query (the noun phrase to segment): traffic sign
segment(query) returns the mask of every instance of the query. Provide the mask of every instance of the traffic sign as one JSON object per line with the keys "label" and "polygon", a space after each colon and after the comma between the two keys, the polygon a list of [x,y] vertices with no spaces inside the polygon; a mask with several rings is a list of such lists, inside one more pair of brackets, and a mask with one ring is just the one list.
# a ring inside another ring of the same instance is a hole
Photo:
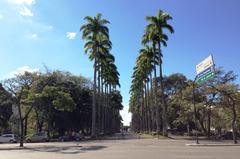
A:
{"label": "traffic sign", "polygon": [[209,68],[213,66],[214,66],[213,57],[214,56],[210,55],[206,58],[196,66],[197,75],[198,74],[199,74]]}
{"label": "traffic sign", "polygon": [[209,72],[209,73],[197,79],[197,83],[200,84],[201,84],[206,81],[213,77],[215,74],[214,72]]}
{"label": "traffic sign", "polygon": [[208,68],[197,75],[197,78],[200,78],[211,72],[214,72],[214,67],[212,66]]}
{"label": "traffic sign", "polygon": [[200,84],[208,80],[213,77],[215,73],[214,72],[214,64],[212,55],[210,55],[196,66],[197,76],[196,82],[199,84]]}

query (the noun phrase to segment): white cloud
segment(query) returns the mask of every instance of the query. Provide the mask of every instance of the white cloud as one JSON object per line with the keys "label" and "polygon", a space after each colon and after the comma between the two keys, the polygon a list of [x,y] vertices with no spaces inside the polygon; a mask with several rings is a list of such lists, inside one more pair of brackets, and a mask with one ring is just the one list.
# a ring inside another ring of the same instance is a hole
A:
{"label": "white cloud", "polygon": [[53,28],[52,24],[51,26],[50,24],[48,27],[49,30],[52,30]]}
{"label": "white cloud", "polygon": [[33,39],[38,39],[38,35],[35,33],[33,34],[31,34],[30,38]]}
{"label": "white cloud", "polygon": [[14,4],[18,6],[16,8],[20,9],[19,11],[20,15],[25,16],[30,16],[30,17],[34,16],[33,12],[28,8],[30,7],[37,2],[34,0],[7,0],[8,2]]}
{"label": "white cloud", "polygon": [[27,5],[32,5],[36,3],[36,1],[34,0],[7,0],[11,3],[12,3],[20,5],[24,4]]}
{"label": "white cloud", "polygon": [[34,16],[33,12],[29,9],[26,7],[25,7],[18,12],[23,16],[32,16],[30,17]]}
{"label": "white cloud", "polygon": [[75,39],[77,33],[75,32],[67,32],[66,35],[67,38],[71,40]]}
{"label": "white cloud", "polygon": [[120,113],[123,119],[123,124],[127,126],[129,126],[131,121],[131,117],[132,117],[131,113],[128,112],[129,107],[125,106],[124,107],[122,111],[120,111]]}
{"label": "white cloud", "polygon": [[17,70],[12,71],[7,75],[3,78],[5,79],[10,78],[12,78],[19,74],[24,74],[26,72],[34,73],[35,72],[39,72],[41,71],[37,68],[31,68],[28,66],[23,66],[16,69]]}

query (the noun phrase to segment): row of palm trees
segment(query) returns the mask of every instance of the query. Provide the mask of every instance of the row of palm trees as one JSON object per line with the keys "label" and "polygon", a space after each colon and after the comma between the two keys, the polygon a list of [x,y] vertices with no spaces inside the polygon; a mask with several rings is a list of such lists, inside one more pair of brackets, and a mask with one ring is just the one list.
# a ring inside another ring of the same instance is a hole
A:
{"label": "row of palm trees", "polygon": [[119,114],[119,110],[112,108],[110,102],[111,94],[116,91],[117,87],[120,87],[119,80],[119,73],[116,66],[114,57],[111,53],[112,44],[109,37],[109,30],[107,26],[109,24],[109,20],[103,19],[101,14],[98,14],[94,17],[87,16],[83,19],[86,21],[86,24],[82,25],[80,29],[82,32],[82,37],[86,42],[84,47],[85,49],[85,53],[88,54],[90,60],[94,62],[93,66],[94,70],[93,92],[92,103],[92,119],[91,136],[95,137],[100,134],[110,133],[113,129],[115,123],[112,120],[114,113],[115,115]]}
{"label": "row of palm trees", "polygon": [[[139,51],[139,56],[137,57],[136,64],[132,77],[132,83],[130,91],[130,110],[133,114],[132,119],[132,126],[137,126],[139,131],[156,131],[159,135],[160,131],[160,127],[162,126],[162,134],[167,136],[167,125],[166,108],[165,95],[164,97],[163,72],[162,65],[163,61],[162,46],[167,46],[168,37],[165,33],[165,31],[169,31],[170,33],[174,33],[174,29],[168,22],[173,18],[167,13],[159,10],[156,16],[147,16],[146,19],[148,23],[145,29],[144,34],[142,38],[142,43],[144,48]],[[159,76],[157,76],[157,70],[159,70]],[[159,69],[156,68],[159,66]],[[157,95],[160,93],[160,96]]]}

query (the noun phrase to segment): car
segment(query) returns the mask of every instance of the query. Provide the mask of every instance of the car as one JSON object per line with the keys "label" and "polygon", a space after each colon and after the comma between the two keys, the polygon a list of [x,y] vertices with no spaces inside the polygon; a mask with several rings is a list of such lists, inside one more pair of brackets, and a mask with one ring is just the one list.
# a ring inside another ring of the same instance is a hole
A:
{"label": "car", "polygon": [[30,143],[33,142],[48,142],[49,140],[48,136],[46,132],[39,132],[41,133],[37,133],[30,136],[26,138],[26,142]]}
{"label": "car", "polygon": [[67,135],[61,136],[59,137],[59,141],[63,141],[61,142],[68,141],[79,141],[83,139],[83,135],[76,133],[78,134],[72,135],[74,136]]}
{"label": "car", "polygon": [[62,142],[66,141],[70,141],[70,137],[66,135],[62,136],[61,136],[57,139]]}
{"label": "car", "polygon": [[[227,132],[222,135],[221,134],[221,139],[226,140],[233,140],[233,132],[229,131],[230,132]],[[236,133],[236,137],[239,138],[240,138],[240,134],[238,133]]]}
{"label": "car", "polygon": [[0,137],[0,143],[17,143],[18,141],[18,136],[14,134],[2,134]]}

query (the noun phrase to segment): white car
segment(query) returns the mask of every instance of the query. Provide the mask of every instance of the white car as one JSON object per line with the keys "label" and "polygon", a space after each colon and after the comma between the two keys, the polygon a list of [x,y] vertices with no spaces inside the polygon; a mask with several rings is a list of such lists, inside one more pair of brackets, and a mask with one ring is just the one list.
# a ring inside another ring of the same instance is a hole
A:
{"label": "white car", "polygon": [[18,142],[18,138],[17,135],[13,134],[4,134],[0,136],[0,143],[14,143]]}
{"label": "white car", "polygon": [[30,143],[33,142],[48,142],[49,140],[48,136],[46,132],[39,132],[41,133],[37,133],[30,136],[26,138],[26,142]]}

